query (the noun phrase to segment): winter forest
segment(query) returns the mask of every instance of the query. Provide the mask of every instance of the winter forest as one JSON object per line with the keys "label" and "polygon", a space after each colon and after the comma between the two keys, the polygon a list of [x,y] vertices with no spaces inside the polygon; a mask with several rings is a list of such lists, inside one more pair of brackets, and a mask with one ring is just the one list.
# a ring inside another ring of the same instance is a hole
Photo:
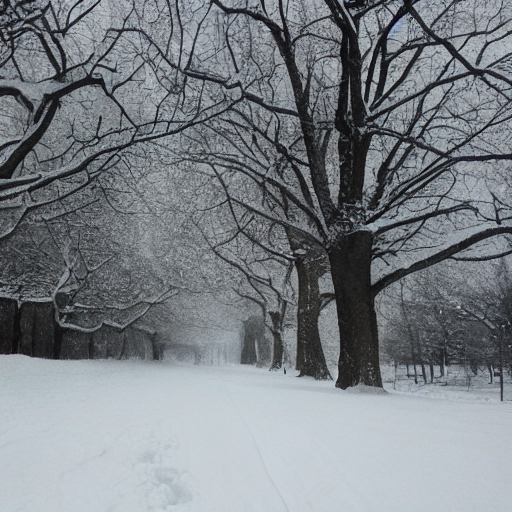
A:
{"label": "winter forest", "polygon": [[512,101],[512,3],[499,0],[0,0],[0,507],[0,512],[293,511],[373,512],[427,511],[435,501],[449,511],[508,511],[512,500]]}

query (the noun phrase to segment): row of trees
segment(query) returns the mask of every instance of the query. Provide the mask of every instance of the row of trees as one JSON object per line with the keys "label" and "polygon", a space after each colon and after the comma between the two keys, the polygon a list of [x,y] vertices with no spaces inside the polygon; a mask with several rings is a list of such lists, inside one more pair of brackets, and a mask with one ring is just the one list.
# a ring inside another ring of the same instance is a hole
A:
{"label": "row of trees", "polygon": [[[145,213],[158,214],[169,205],[155,190],[168,177],[181,173],[185,200],[208,185],[201,210],[191,219],[215,254],[245,275],[250,295],[268,310],[277,345],[290,292],[288,274],[294,264],[298,281],[298,362],[301,374],[328,378],[317,326],[320,307],[332,299],[336,303],[340,344],[337,387],[345,388],[359,384],[382,386],[375,298],[384,289],[411,274],[463,253],[464,258],[493,258],[510,252],[505,238],[512,233],[510,195],[511,39],[512,7],[501,1],[414,0],[208,1],[155,0],[150,2],[4,0],[0,5],[0,122],[5,135],[0,144],[0,206],[3,211],[1,238],[5,242],[27,219],[48,220],[78,212],[101,198],[119,211],[125,187],[144,198]],[[330,274],[334,292],[321,297],[317,281],[325,272]]]}
{"label": "row of trees", "polygon": [[413,369],[417,380],[416,366],[420,368],[425,383],[434,381],[434,366],[439,366],[441,378],[446,375],[446,366],[450,364],[460,365],[476,374],[479,369],[488,369],[490,381],[493,381],[495,370],[512,372],[511,336],[512,332],[512,285],[510,263],[507,259],[497,263],[475,264],[465,264],[462,269],[449,265],[443,265],[440,274],[429,271],[419,274],[407,282],[403,282],[395,290],[400,311],[387,319],[383,341],[385,359],[397,365],[407,365]]}
{"label": "row of trees", "polygon": [[[509,56],[502,48],[511,14],[502,3],[487,4],[485,13],[478,2],[462,7],[459,3],[387,2],[319,2],[306,5],[286,2],[244,4],[213,2],[224,13],[222,34],[214,41],[217,54],[223,55],[223,66],[213,58],[198,58],[194,76],[239,93],[240,105],[202,125],[202,132],[192,137],[185,158],[190,158],[190,147],[201,149],[191,157],[209,167],[221,183],[239,227],[253,216],[266,220],[275,232],[278,225],[286,235],[295,229],[308,243],[308,249],[319,247],[328,259],[337,307],[341,347],[337,386],[344,388],[358,383],[382,385],[378,364],[378,342],[374,298],[384,288],[411,273],[430,266],[492,236],[510,232],[510,214],[505,195],[494,189],[482,193],[486,167],[483,163],[508,160],[509,80],[505,64]],[[211,71],[213,65],[227,69],[223,79]],[[258,186],[259,193],[246,194],[250,183]],[[196,55],[209,50],[198,45]],[[510,172],[502,167],[504,181]]]}

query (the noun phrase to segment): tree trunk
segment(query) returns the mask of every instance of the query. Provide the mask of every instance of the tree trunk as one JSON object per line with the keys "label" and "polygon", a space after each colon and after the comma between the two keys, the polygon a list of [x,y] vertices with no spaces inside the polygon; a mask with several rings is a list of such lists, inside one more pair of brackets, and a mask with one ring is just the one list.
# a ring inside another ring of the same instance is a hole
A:
{"label": "tree trunk", "polygon": [[273,346],[273,353],[271,367],[270,365],[270,370],[279,370],[282,366],[284,351],[282,335],[282,325],[283,319],[280,311],[270,311],[269,314],[272,324]]}
{"label": "tree trunk", "polygon": [[320,295],[318,281],[318,263],[315,259],[305,258],[299,258],[296,263],[298,278],[298,307],[297,356],[296,367],[300,372],[298,377],[311,376],[318,380],[333,380],[327,366],[320,339],[318,320],[320,312]]}
{"label": "tree trunk", "polygon": [[19,348],[19,352],[28,356],[52,359],[54,354],[54,346],[57,327],[55,319],[54,306],[52,301],[48,300],[40,301],[34,300],[22,303],[19,309],[20,329]]}
{"label": "tree trunk", "polygon": [[441,354],[440,363],[440,369],[441,377],[445,377],[446,375],[447,352],[447,335],[448,334],[444,333],[442,350]]}
{"label": "tree trunk", "polygon": [[120,353],[118,358],[119,360],[126,359],[126,354],[127,338],[126,331],[123,331],[122,338],[122,344]]}
{"label": "tree trunk", "polygon": [[243,322],[244,328],[243,341],[241,357],[241,364],[247,364],[251,365],[256,364],[257,360],[256,347],[256,339],[254,331],[253,322],[251,319],[249,319]]}
{"label": "tree trunk", "polygon": [[270,365],[271,359],[271,349],[269,340],[265,335],[265,321],[263,316],[251,316],[249,319],[243,322],[244,328],[244,334],[241,360],[241,364],[255,364],[259,367],[267,366]]}
{"label": "tree trunk", "polygon": [[161,345],[158,339],[156,334],[151,335],[151,341],[153,356],[153,360],[161,360],[162,358],[162,354]]}
{"label": "tree trunk", "polygon": [[499,355],[500,377],[500,397],[502,403],[504,400],[504,378],[503,355],[503,340],[505,333],[504,327],[498,332],[499,346]]}
{"label": "tree trunk", "polygon": [[429,383],[428,382],[426,370],[425,364],[422,362],[421,361],[422,376],[425,384]]}
{"label": "tree trunk", "polygon": [[328,370],[320,339],[318,320],[320,312],[320,295],[318,281],[319,277],[327,271],[327,258],[324,250],[304,237],[302,233],[292,229],[287,229],[287,235],[291,248],[298,257],[295,263],[298,279],[297,341],[296,369],[300,372],[298,377],[311,376],[318,380],[333,380]]}
{"label": "tree trunk", "polygon": [[416,341],[411,329],[410,328],[411,344],[411,354],[414,370],[415,384],[418,384],[418,379],[417,364],[419,364],[422,370],[422,375],[425,381],[426,377],[425,372],[424,365],[421,361],[421,352],[418,354]]}
{"label": "tree trunk", "polygon": [[433,383],[434,381],[434,365],[433,363],[429,363],[430,371],[430,382]]}
{"label": "tree trunk", "polygon": [[16,299],[4,298],[0,298],[0,354],[13,354],[17,353],[18,337],[18,332],[17,323],[19,323],[18,307]]}
{"label": "tree trunk", "polygon": [[61,357],[62,342],[63,332],[62,328],[56,323],[55,334],[55,339],[53,349],[53,359],[60,359]]}
{"label": "tree trunk", "polygon": [[360,384],[378,387],[382,387],[382,381],[379,362],[377,323],[373,295],[371,287],[371,263],[372,237],[371,233],[364,231],[358,231],[341,238],[336,245],[330,248],[329,255],[333,283],[335,292],[340,336],[340,354],[338,366],[339,374],[335,387],[343,389]]}

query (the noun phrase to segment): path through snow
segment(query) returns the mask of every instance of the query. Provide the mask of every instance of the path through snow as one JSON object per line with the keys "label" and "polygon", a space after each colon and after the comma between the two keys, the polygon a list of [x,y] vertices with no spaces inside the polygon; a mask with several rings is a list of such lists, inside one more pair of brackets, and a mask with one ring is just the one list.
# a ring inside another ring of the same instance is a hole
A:
{"label": "path through snow", "polygon": [[507,512],[512,502],[512,408],[511,404],[458,402],[403,395],[351,393],[334,389],[332,382],[322,383],[245,367],[196,367],[132,361],[50,361],[18,356],[0,356],[0,512],[160,512],[165,511],[216,512],[288,512],[428,511],[439,506],[451,512],[492,511]]}

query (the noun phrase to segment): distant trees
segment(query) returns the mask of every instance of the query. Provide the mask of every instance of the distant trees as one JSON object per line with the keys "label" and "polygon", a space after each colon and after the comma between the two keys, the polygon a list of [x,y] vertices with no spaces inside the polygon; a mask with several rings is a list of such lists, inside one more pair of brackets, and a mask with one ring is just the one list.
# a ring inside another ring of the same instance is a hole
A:
{"label": "distant trees", "polygon": [[480,364],[485,363],[489,370],[491,382],[493,378],[494,368],[498,368],[503,392],[503,374],[506,369],[512,376],[512,277],[509,259],[505,259],[488,266],[483,273],[484,279],[480,278],[480,290],[473,288],[469,294],[461,301],[458,307],[468,318],[487,334],[487,343],[477,344],[474,350]]}
{"label": "distant trees", "polygon": [[[243,322],[244,332],[242,359],[242,364],[254,364],[258,359],[258,364],[268,364],[271,370],[276,370],[282,367],[284,355],[283,334],[285,316],[294,295],[290,280],[293,267],[293,259],[278,253],[270,254],[263,249],[260,240],[261,235],[268,234],[268,228],[265,224],[243,216],[240,219],[232,208],[223,214],[217,198],[211,198],[212,205],[204,205],[209,212],[206,216],[200,213],[196,217],[196,224],[207,242],[210,249],[220,261],[231,267],[230,278],[230,288],[233,293],[248,304],[243,310],[252,311],[251,305],[255,306],[256,313]],[[263,349],[266,327],[272,334],[272,349],[270,354],[263,354]],[[216,212],[215,218],[211,213],[212,210]],[[223,198],[220,203],[225,203]]]}
{"label": "distant trees", "polygon": [[[434,381],[434,365],[439,365],[441,378],[446,375],[446,365],[454,364],[464,366],[466,370],[476,373],[478,369],[488,369],[490,381],[494,379],[494,370],[502,367],[511,373],[510,320],[511,303],[510,298],[512,287],[507,259],[495,262],[466,264],[444,266],[440,275],[425,271],[403,281],[395,299],[401,304],[398,314],[390,315],[385,324],[383,357],[396,364],[407,365],[413,370],[417,381],[416,366],[421,369],[425,383]],[[429,379],[425,367],[430,367]]]}
{"label": "distant trees", "polygon": [[[327,259],[323,249],[304,236],[302,232],[289,227],[285,229],[280,225],[252,213],[232,199],[228,189],[235,186],[249,196],[258,197],[262,204],[272,209],[272,198],[268,198],[257,184],[246,181],[236,173],[226,172],[221,165],[208,161],[208,157],[224,159],[222,152],[217,158],[213,150],[194,157],[186,154],[180,159],[193,160],[199,171],[217,181],[220,194],[212,195],[201,210],[207,211],[208,215],[200,214],[203,223],[209,226],[206,230],[200,227],[212,250],[220,259],[233,267],[244,277],[240,286],[235,289],[238,294],[259,306],[274,339],[273,359],[271,369],[281,369],[283,350],[283,332],[285,317],[290,302],[295,302],[297,330],[296,368],[301,376],[310,376],[320,380],[331,379],[323,351],[318,326],[318,320],[321,308],[321,299],[318,282],[319,278],[327,272]],[[195,141],[203,136],[194,129],[192,137]],[[296,290],[292,293],[291,279],[297,281]],[[293,293],[295,300],[290,300]]]}
{"label": "distant trees", "polygon": [[398,305],[395,312],[391,313],[385,324],[382,357],[396,365],[407,365],[409,375],[413,375],[417,384],[419,376],[418,367],[425,383],[434,382],[434,366],[438,366],[440,376],[445,377],[447,365],[463,362],[469,329],[454,304],[445,293],[445,284],[452,282],[447,278],[443,284],[433,272],[425,271],[400,282],[389,299]]}

